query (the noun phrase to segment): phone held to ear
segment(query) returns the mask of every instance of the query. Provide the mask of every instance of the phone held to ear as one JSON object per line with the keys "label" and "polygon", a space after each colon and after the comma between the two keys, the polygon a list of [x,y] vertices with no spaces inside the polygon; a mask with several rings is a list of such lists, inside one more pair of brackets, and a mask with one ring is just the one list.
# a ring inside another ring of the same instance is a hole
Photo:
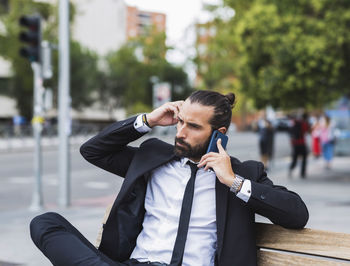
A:
{"label": "phone held to ear", "polygon": [[217,130],[213,131],[213,132],[211,136],[210,142],[208,146],[207,153],[212,152],[219,152],[217,146],[217,142],[220,137],[221,140],[221,144],[224,149],[226,149],[226,146],[228,141],[228,137],[219,131]]}

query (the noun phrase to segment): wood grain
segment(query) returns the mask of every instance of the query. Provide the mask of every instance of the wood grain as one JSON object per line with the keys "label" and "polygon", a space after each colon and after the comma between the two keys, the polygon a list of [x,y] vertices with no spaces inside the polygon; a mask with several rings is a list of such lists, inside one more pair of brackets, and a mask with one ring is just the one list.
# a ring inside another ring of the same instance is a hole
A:
{"label": "wood grain", "polygon": [[113,205],[111,204],[107,206],[104,216],[102,220],[102,226],[101,226],[99,231],[97,237],[95,245],[95,246],[98,250],[98,248],[101,242],[103,230],[103,227],[107,220],[109,216],[111,209]]}
{"label": "wood grain", "polygon": [[294,266],[306,265],[329,266],[349,266],[350,262],[334,261],[325,258],[319,257],[320,258],[313,257],[309,257],[301,256],[290,254],[280,253],[268,251],[258,251],[258,266],[279,266],[283,265]]}
{"label": "wood grain", "polygon": [[310,229],[292,230],[294,229],[286,229],[279,226],[270,224],[256,223],[257,246],[263,248],[280,250],[285,251],[292,251],[301,253],[325,256],[335,258],[339,258],[347,260],[350,260],[350,234],[330,232],[326,231]]}

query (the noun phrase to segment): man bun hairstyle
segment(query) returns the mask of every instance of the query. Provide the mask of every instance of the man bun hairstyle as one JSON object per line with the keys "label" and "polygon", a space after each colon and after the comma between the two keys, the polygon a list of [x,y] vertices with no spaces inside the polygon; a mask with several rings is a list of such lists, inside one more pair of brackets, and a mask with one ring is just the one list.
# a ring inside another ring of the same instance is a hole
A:
{"label": "man bun hairstyle", "polygon": [[234,106],[235,102],[235,94],[233,93],[229,93],[225,95],[224,95],[228,100],[231,106],[231,110]]}
{"label": "man bun hairstyle", "polygon": [[202,90],[193,92],[188,98],[191,103],[198,103],[205,106],[214,106],[214,113],[212,117],[209,121],[211,125],[213,130],[215,130],[221,127],[226,127],[227,130],[231,123],[232,113],[232,109],[234,106],[236,98],[234,93],[229,93],[225,95],[214,91]]}

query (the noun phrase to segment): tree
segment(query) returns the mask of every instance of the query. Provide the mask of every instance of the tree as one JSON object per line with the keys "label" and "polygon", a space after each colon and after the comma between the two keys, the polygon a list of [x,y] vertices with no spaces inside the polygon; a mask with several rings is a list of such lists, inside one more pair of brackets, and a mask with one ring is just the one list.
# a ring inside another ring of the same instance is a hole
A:
{"label": "tree", "polygon": [[[255,111],[253,100],[242,90],[241,80],[237,78],[234,70],[232,58],[236,58],[237,50],[233,44],[232,32],[232,28],[227,26],[227,21],[218,16],[214,20],[207,23],[196,25],[197,35],[196,50],[197,54],[193,61],[197,67],[197,87],[200,89],[205,89],[214,90],[224,94],[231,92],[235,93],[237,101],[233,110],[233,116],[236,116],[240,118],[242,122],[243,128],[245,128],[247,123],[246,118],[248,113]],[[220,8],[219,6],[207,5],[206,4],[205,9],[210,12],[217,14]]]}
{"label": "tree", "polygon": [[[18,109],[22,115],[30,119],[33,111],[33,74],[28,60],[21,57],[18,52],[21,45],[18,36],[21,29],[17,21],[21,15],[29,15],[39,13],[42,17],[44,21],[44,27],[43,38],[53,43],[57,43],[58,33],[57,13],[58,14],[57,6],[46,3],[38,2],[31,0],[9,0],[8,10],[3,10],[0,14],[0,21],[4,26],[4,31],[0,33],[0,55],[11,63],[13,75],[10,80],[10,84],[6,93],[11,96],[16,100]],[[91,104],[93,98],[92,91],[98,89],[98,80],[97,78],[100,74],[97,68],[97,55],[82,47],[75,41],[71,41],[71,85],[72,107],[79,108]],[[54,89],[54,93],[57,99],[58,65],[58,56],[55,50],[53,63],[54,73],[54,77],[44,84]],[[70,3],[70,20],[72,23],[75,12],[74,6]]]}
{"label": "tree", "polygon": [[0,34],[0,55],[7,60],[11,62],[12,68],[14,75],[11,79],[7,93],[16,99],[18,110],[19,108],[20,113],[30,119],[32,113],[33,97],[33,74],[29,62],[20,56],[18,51],[19,51],[21,45],[18,38],[20,30],[18,22],[19,17],[24,14],[29,14],[40,13],[43,18],[47,19],[52,10],[50,5],[43,3],[36,3],[32,1],[21,0],[15,1],[9,1],[8,12],[2,11],[0,17],[0,21],[4,26],[4,30]]}
{"label": "tree", "polygon": [[[227,60],[231,67],[231,76],[236,78],[241,89],[246,95],[253,98],[257,107],[263,107],[270,103],[275,107],[291,108],[300,107],[320,107],[343,94],[349,90],[350,44],[350,34],[347,29],[350,24],[350,1],[334,1],[330,0],[316,1],[299,0],[295,1],[261,0],[246,1],[242,0],[225,0],[224,5],[235,10],[235,16],[228,21],[222,21],[218,17],[216,24],[221,23],[217,30],[217,36],[210,41],[212,46],[221,46],[231,50],[230,56]],[[222,60],[223,56],[217,59]]]}
{"label": "tree", "polygon": [[149,34],[133,39],[128,42],[117,51],[109,54],[107,58],[109,69],[105,82],[104,91],[103,95],[108,95],[107,99],[112,98],[119,98],[119,104],[125,107],[129,113],[135,113],[152,110],[152,77],[156,77],[161,81],[170,83],[172,88],[172,99],[176,100],[187,96],[191,90],[188,81],[187,75],[182,68],[171,64],[165,58],[166,53],[169,48],[165,44],[165,34],[150,30]]}
{"label": "tree", "polygon": [[[83,47],[77,41],[71,40],[70,45],[70,95],[72,99],[72,107],[79,110],[83,107],[89,106],[95,101],[97,97],[93,94],[100,86],[99,82],[99,78],[101,74],[98,68],[98,58],[97,54]],[[52,79],[47,81],[46,86],[56,88],[54,91],[54,98],[57,99],[58,89],[57,90],[58,82],[58,67],[54,67],[54,75]],[[55,53],[53,63],[54,66],[58,66],[58,53]]]}
{"label": "tree", "polygon": [[[196,56],[193,61],[197,67],[197,74],[202,82],[199,86],[199,88],[213,90],[220,90],[224,87],[230,86],[230,85],[234,80],[232,68],[232,62],[231,58],[234,57],[235,51],[228,43],[230,40],[230,32],[228,27],[226,27],[225,23],[219,19],[214,19],[216,20],[203,24],[197,24],[196,27],[197,31]],[[213,11],[209,5],[206,9]],[[218,35],[218,29],[220,30]]]}

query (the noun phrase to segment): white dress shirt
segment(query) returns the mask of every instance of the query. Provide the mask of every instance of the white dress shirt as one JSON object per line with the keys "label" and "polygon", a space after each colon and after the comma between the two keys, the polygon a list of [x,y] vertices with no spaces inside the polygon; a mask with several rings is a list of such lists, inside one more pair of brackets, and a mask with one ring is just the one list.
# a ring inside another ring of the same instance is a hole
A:
{"label": "white dress shirt", "polygon": [[[143,229],[137,239],[136,246],[131,256],[132,257],[142,262],[147,261],[156,261],[169,264],[171,259],[177,233],[184,191],[191,174],[190,166],[185,163],[189,160],[184,158],[179,161],[172,161],[156,169],[152,172],[148,182],[145,200],[145,207],[146,211],[143,223]],[[216,213],[215,184],[216,178],[214,172],[204,171],[203,168],[198,170],[196,177],[193,202],[186,244],[184,252],[183,265],[194,266],[214,265],[215,252],[216,248]]]}
{"label": "white dress shirt", "polygon": [[[143,228],[137,239],[136,246],[130,257],[142,262],[149,261],[155,261],[169,264],[170,262],[176,238],[184,191],[191,174],[190,166],[187,164],[188,158],[182,158],[181,161],[172,161],[153,170],[148,181],[145,199],[145,209],[146,211],[143,223]],[[204,171],[204,168],[200,168],[196,175],[193,202],[187,237],[182,265],[195,266],[203,266],[214,265],[217,238],[216,217],[216,198],[215,189],[216,177],[214,171]],[[248,201],[251,193],[251,185],[249,180],[245,180],[241,190],[237,195],[244,201]],[[141,114],[136,120],[134,124],[135,128],[141,132],[146,132],[151,129],[142,123]]]}

